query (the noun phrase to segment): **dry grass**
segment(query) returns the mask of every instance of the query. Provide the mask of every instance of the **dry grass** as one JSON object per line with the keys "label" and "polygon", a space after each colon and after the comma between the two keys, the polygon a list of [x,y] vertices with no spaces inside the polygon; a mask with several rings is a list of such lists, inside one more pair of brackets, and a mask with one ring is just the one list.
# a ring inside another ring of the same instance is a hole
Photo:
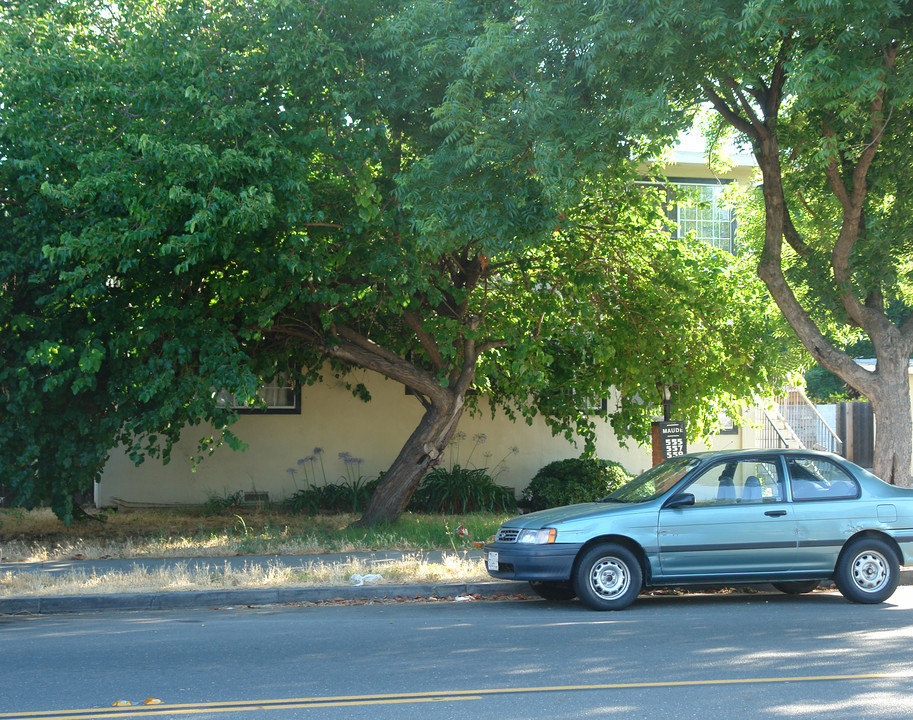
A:
{"label": "dry grass", "polygon": [[[406,555],[402,561],[371,564],[355,560],[341,563],[311,562],[291,569],[275,563],[264,566],[253,564],[237,569],[218,561],[218,557],[279,554],[290,555],[387,550],[463,550],[490,536],[504,518],[492,514],[457,518],[406,514],[393,525],[368,530],[351,527],[356,516],[340,515],[310,517],[255,510],[211,516],[198,511],[148,510],[111,513],[104,522],[84,521],[67,528],[48,511],[0,510],[0,560],[7,563],[50,562],[78,560],[168,558],[212,558],[212,562],[201,567],[178,562],[169,569],[148,569],[140,565],[127,572],[95,573],[79,569],[58,573],[0,572],[0,597],[226,589],[352,585],[351,575],[380,574],[384,584],[435,584],[474,582],[489,579],[478,560],[468,561],[456,552],[445,553],[443,562],[432,563],[416,554]],[[460,523],[472,531],[470,538],[457,537],[455,531]]]}
{"label": "dry grass", "polygon": [[215,560],[212,564],[189,566],[186,561],[165,569],[148,570],[141,566],[126,572],[93,573],[78,569],[56,574],[6,571],[0,574],[0,597],[54,596],[117,593],[170,592],[254,588],[347,586],[356,584],[354,576],[374,575],[376,584],[438,584],[478,582],[489,578],[478,561],[469,561],[455,554],[448,554],[438,563],[430,562],[418,556],[407,556],[400,560],[378,564],[355,561],[340,563],[311,562],[299,567],[284,567],[276,563],[244,566],[241,570]]}

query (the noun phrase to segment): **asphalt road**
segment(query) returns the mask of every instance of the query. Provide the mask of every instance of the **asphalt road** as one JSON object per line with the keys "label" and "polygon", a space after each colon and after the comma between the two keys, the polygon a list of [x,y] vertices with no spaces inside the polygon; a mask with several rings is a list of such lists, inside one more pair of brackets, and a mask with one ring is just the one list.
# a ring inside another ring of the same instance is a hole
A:
{"label": "asphalt road", "polygon": [[[776,593],[643,597],[622,613],[595,613],[575,603],[515,602],[449,602],[306,607],[290,606],[188,611],[129,612],[0,617],[0,720],[155,716],[159,718],[497,718],[501,720],[536,718],[825,718],[829,720],[913,717],[913,671],[909,651],[913,630],[913,587],[903,586],[885,605],[863,606],[848,603],[835,592],[792,597]],[[143,705],[146,698],[161,700],[163,704]],[[132,702],[130,706],[111,707],[119,700]]]}

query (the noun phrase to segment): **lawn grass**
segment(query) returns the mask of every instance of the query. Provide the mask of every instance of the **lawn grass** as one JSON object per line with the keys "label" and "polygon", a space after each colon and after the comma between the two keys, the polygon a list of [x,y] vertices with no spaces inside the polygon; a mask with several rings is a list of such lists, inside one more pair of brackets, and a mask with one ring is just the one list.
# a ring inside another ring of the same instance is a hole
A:
{"label": "lawn grass", "polygon": [[[351,586],[356,576],[379,575],[378,585],[440,585],[481,582],[491,580],[477,554],[464,553],[490,538],[508,516],[482,513],[453,516],[405,513],[393,524],[369,528],[353,528],[357,515],[292,515],[262,507],[236,512],[213,513],[198,509],[176,510],[130,510],[107,514],[105,521],[84,520],[67,527],[48,510],[0,509],[0,560],[14,568],[0,571],[0,597],[14,597],[192,591],[251,588]],[[271,561],[232,567],[218,558],[249,555],[319,555],[323,553],[356,553],[388,550],[404,551],[402,558],[374,560],[356,556],[348,558],[307,558],[290,568]],[[136,559],[135,567],[120,571],[97,571],[74,562],[72,569],[52,572],[18,572],[16,563],[97,560],[110,558]],[[165,568],[146,569],[143,558],[205,558],[211,560],[200,565],[180,561]],[[422,556],[422,550],[447,550],[437,562]],[[467,537],[456,533],[461,525],[471,533]]]}
{"label": "lawn grass", "polygon": [[[67,527],[48,510],[0,509],[0,551],[4,562],[32,562],[77,559],[179,557],[213,557],[243,555],[304,554],[382,550],[453,550],[468,549],[492,536],[507,516],[485,513],[456,516],[404,513],[396,522],[365,528],[354,527],[355,515],[293,515],[266,508],[254,508],[215,514],[194,508],[178,510],[151,509],[120,511],[99,515],[100,520],[82,520]],[[469,536],[457,535],[460,525],[468,530]]]}
{"label": "lawn grass", "polygon": [[[405,513],[394,523],[368,528],[353,528],[356,515],[292,515],[265,508],[215,513],[197,509],[173,510],[149,509],[106,513],[98,520],[83,520],[67,527],[48,510],[0,509],[0,561],[8,563],[46,562],[119,558],[212,558],[212,563],[199,570],[182,562],[163,570],[148,570],[140,564],[126,571],[97,572],[76,567],[65,572],[35,573],[6,570],[0,574],[0,597],[180,591],[291,586],[336,586],[352,584],[355,575],[379,574],[381,584],[438,584],[476,582],[489,579],[479,559],[467,558],[463,552],[490,538],[507,516],[491,514],[452,516]],[[239,570],[219,561],[220,556],[341,553],[385,550],[404,550],[403,559],[373,563],[357,558],[338,560],[311,559],[291,570],[273,563],[252,564]],[[451,550],[437,563],[421,556],[421,550]],[[471,533],[467,537],[456,532],[461,525]]]}

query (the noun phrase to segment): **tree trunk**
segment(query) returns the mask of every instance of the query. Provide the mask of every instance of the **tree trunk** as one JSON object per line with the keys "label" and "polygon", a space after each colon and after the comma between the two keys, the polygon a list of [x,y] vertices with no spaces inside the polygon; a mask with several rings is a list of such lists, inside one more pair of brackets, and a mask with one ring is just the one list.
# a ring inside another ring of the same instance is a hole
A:
{"label": "tree trunk", "polygon": [[[761,174],[765,214],[764,247],[756,269],[783,315],[814,359],[871,400],[876,422],[874,473],[888,482],[903,485],[913,484],[913,428],[911,414],[909,363],[913,345],[913,315],[896,327],[885,315],[881,288],[870,289],[864,300],[854,293],[853,270],[854,250],[864,227],[864,211],[868,189],[867,176],[880,146],[891,112],[884,113],[886,92],[884,88],[872,97],[868,115],[868,142],[853,156],[834,154],[823,170],[829,189],[842,208],[841,224],[827,257],[818,259],[827,261],[836,299],[842,304],[849,325],[861,328],[874,344],[878,367],[874,373],[861,368],[849,355],[831,343],[795,295],[784,274],[782,253],[784,240],[792,247],[801,262],[814,258],[817,250],[806,242],[792,221],[784,188],[777,127],[789,70],[789,60],[795,38],[792,31],[785,34],[767,81],[748,80],[743,86],[733,77],[724,78],[718,85],[709,77],[701,86],[712,105],[725,121],[750,138]],[[891,42],[879,56],[886,74],[893,73],[900,45]],[[823,261],[816,266],[810,261],[807,269],[816,273],[826,272]],[[826,123],[822,130],[829,142],[835,138]]]}
{"label": "tree trunk", "polygon": [[447,391],[447,402],[431,402],[418,426],[407,441],[390,467],[385,473],[382,481],[375,491],[364,514],[354,525],[363,527],[382,522],[394,522],[405,509],[414,491],[427,471],[436,465],[453,436],[464,408],[463,397]]}
{"label": "tree trunk", "polygon": [[782,265],[782,244],[784,237],[794,233],[789,217],[782,181],[777,140],[773,134],[758,134],[756,154],[762,173],[766,223],[764,251],[758,265],[758,272],[785,318],[805,347],[815,360],[856,389],[871,401],[876,422],[876,440],[873,472],[887,482],[910,487],[913,461],[913,421],[911,417],[910,381],[908,372],[911,346],[908,323],[898,329],[880,312],[860,302],[852,293],[848,275],[852,249],[858,237],[864,192],[852,197],[841,189],[839,177],[831,177],[831,185],[844,204],[843,224],[831,258],[831,268],[840,291],[840,298],[849,316],[873,340],[878,366],[876,373],[867,371],[827,339],[797,299],[784,276]]}
{"label": "tree trunk", "polygon": [[879,360],[877,374],[879,378],[874,391],[867,394],[872,406],[875,419],[875,447],[873,473],[887,482],[906,487],[913,485],[911,462],[913,455],[913,415],[910,402],[909,360],[901,354],[899,358],[894,356],[888,361]]}
{"label": "tree trunk", "polygon": [[[423,327],[421,318],[407,314],[406,323],[414,332],[431,359],[435,372],[426,371],[353,329],[343,325],[332,326],[332,343],[304,324],[292,322],[274,326],[273,332],[298,339],[316,347],[329,356],[378,373],[383,376],[401,383],[416,394],[425,408],[424,415],[375,490],[364,514],[354,525],[362,527],[381,522],[394,522],[404,510],[424,474],[436,464],[451,440],[464,410],[465,394],[473,381],[479,357],[485,350],[503,346],[502,341],[477,342],[466,337],[462,341],[462,364],[450,368],[444,385],[439,377],[445,363],[435,340]],[[466,319],[466,329],[474,331],[479,325],[479,316],[472,316]]]}

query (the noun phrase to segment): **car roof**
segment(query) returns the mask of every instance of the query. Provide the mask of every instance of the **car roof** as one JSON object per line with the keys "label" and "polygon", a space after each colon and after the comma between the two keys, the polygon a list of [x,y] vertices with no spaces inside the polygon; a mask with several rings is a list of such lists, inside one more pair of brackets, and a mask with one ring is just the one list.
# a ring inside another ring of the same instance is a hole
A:
{"label": "car roof", "polygon": [[752,449],[740,449],[690,452],[686,455],[703,460],[710,459],[736,459],[760,458],[782,456],[787,457],[792,456],[803,457],[816,456],[845,461],[845,459],[833,453],[799,448],[784,448],[774,449],[758,448]]}

